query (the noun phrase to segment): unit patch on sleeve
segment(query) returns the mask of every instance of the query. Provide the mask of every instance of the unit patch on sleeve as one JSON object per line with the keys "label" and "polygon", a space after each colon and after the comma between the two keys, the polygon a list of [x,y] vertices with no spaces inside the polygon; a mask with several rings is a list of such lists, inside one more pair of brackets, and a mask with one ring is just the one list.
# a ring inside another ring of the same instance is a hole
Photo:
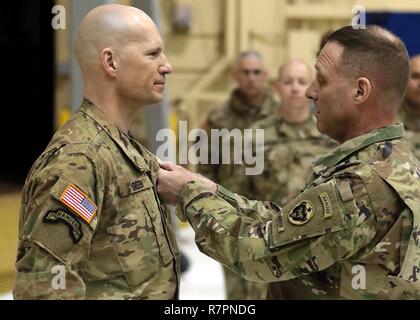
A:
{"label": "unit patch on sleeve", "polygon": [[72,239],[75,244],[79,242],[83,236],[82,226],[80,222],[73,214],[62,209],[58,209],[54,210],[49,210],[43,218],[43,222],[52,224],[63,223],[69,228],[69,232]]}
{"label": "unit patch on sleeve", "polygon": [[96,213],[97,207],[94,202],[90,199],[78,188],[73,184],[69,184],[64,191],[60,197],[60,201],[68,207],[87,222],[90,223]]}
{"label": "unit patch on sleeve", "polygon": [[314,213],[314,208],[311,202],[307,201],[301,201],[300,203],[293,208],[290,212],[288,216],[288,220],[293,224],[296,225],[302,225],[306,223],[313,217]]}

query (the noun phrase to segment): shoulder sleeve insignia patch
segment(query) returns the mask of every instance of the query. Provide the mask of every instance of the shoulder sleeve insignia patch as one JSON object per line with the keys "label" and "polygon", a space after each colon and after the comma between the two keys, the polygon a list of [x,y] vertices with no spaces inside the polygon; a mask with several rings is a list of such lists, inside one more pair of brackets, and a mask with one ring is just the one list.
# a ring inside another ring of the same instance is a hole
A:
{"label": "shoulder sleeve insignia patch", "polygon": [[79,220],[71,213],[61,209],[54,210],[49,210],[43,218],[43,222],[52,224],[63,223],[69,228],[69,232],[72,239],[75,244],[79,242],[83,236],[82,226]]}
{"label": "shoulder sleeve insignia patch", "polygon": [[312,203],[308,201],[302,201],[297,205],[289,212],[288,217],[289,222],[293,224],[294,225],[302,225],[306,223],[313,217],[314,213],[314,208]]}
{"label": "shoulder sleeve insignia patch", "polygon": [[268,235],[267,239],[270,249],[274,248],[305,239],[314,237],[338,231],[344,228],[343,212],[344,206],[336,186],[335,180],[331,180],[317,186],[307,189],[284,207],[279,215],[274,217],[267,226],[267,231]]}
{"label": "shoulder sleeve insignia patch", "polygon": [[96,212],[97,208],[94,202],[78,188],[74,184],[70,183],[65,189],[63,193],[62,193],[60,197],[60,201],[68,207],[74,212],[87,222],[90,223],[94,216]]}

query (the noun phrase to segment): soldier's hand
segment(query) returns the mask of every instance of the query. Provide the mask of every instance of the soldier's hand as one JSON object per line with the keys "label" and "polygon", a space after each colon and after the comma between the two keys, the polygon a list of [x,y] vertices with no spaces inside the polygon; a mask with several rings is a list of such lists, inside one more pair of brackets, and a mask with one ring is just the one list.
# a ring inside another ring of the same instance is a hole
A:
{"label": "soldier's hand", "polygon": [[207,183],[210,189],[215,192],[217,189],[217,185],[210,180],[200,175],[201,174],[194,173],[182,167],[177,165],[170,162],[163,162],[159,164],[161,168],[159,171],[157,183],[157,191],[161,200],[164,204],[176,204],[179,199],[179,195],[182,188],[185,184],[191,181],[201,181]]}

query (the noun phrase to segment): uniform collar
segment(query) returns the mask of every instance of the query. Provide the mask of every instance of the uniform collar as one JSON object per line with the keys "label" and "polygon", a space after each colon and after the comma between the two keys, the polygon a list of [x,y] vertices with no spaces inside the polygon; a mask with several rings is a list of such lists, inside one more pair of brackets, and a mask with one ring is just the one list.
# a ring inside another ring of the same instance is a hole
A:
{"label": "uniform collar", "polygon": [[275,125],[278,135],[287,137],[291,138],[306,139],[313,138],[317,138],[322,137],[316,126],[316,120],[311,114],[308,119],[303,122],[299,123],[292,123],[288,122],[279,114],[275,115],[276,119]]}
{"label": "uniform collar", "polygon": [[84,99],[80,107],[80,111],[89,117],[118,145],[121,150],[128,158],[140,172],[150,171],[149,166],[147,165],[141,152],[144,152],[143,148],[138,144],[137,145],[138,149],[134,147],[130,140],[130,139],[134,139],[128,135],[119,130],[118,128],[112,120],[96,106],[86,99]]}
{"label": "uniform collar", "polygon": [[273,107],[272,107],[275,102],[269,90],[266,91],[263,101],[260,106],[250,106],[245,102],[242,94],[239,89],[235,89],[232,93],[230,98],[230,102],[229,104],[234,111],[244,116],[251,116],[253,117],[261,115],[262,116],[267,116],[272,114]]}
{"label": "uniform collar", "polygon": [[403,124],[397,122],[397,124],[378,129],[346,141],[331,152],[325,156],[320,158],[314,162],[313,169],[316,174],[322,174],[326,170],[336,165],[351,155],[375,143],[402,138],[404,135],[404,129]]}

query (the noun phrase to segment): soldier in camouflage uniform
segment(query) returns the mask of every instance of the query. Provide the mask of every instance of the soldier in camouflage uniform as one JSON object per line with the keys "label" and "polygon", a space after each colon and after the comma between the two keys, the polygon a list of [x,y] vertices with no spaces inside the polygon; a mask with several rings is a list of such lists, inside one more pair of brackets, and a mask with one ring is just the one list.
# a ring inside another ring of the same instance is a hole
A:
{"label": "soldier in camouflage uniform", "polygon": [[264,138],[263,145],[256,147],[264,149],[264,171],[259,175],[250,175],[250,191],[246,194],[256,199],[273,201],[282,206],[296,197],[310,179],[312,174],[312,162],[337,146],[336,142],[319,132],[317,128],[315,119],[310,109],[309,102],[305,96],[305,92],[310,83],[310,69],[306,64],[297,60],[293,60],[281,66],[275,86],[281,98],[281,107],[277,113],[256,123],[252,128],[264,130]]}
{"label": "soldier in camouflage uniform", "polygon": [[56,133],[45,150],[32,167],[24,186],[20,213],[19,242],[16,266],[17,274],[13,293],[15,299],[176,299],[178,295],[179,273],[179,256],[174,235],[168,215],[161,205],[155,189],[159,166],[155,157],[130,136],[128,129],[134,114],[140,107],[161,101],[165,77],[172,69],[162,51],[162,42],[156,27],[151,19],[143,12],[135,8],[118,5],[105,5],[93,9],[82,21],[75,46],[77,57],[84,76],[84,100],[79,111]]}
{"label": "soldier in camouflage uniform", "polygon": [[[237,129],[242,130],[250,127],[257,121],[273,114],[278,106],[271,93],[266,86],[267,75],[263,65],[262,57],[258,52],[252,51],[245,51],[239,55],[234,65],[233,76],[238,86],[231,94],[230,99],[223,105],[211,111],[203,126],[210,135],[210,129]],[[200,164],[198,168],[199,172],[205,176],[213,180],[226,186],[235,192],[246,194],[248,190],[248,182],[247,178],[244,174],[244,166],[240,164],[234,164],[234,148],[233,141],[231,141],[230,148],[230,160],[228,164],[222,164],[222,143],[219,144],[219,153],[220,157],[219,164]],[[247,282],[233,273],[229,270],[225,269],[226,298],[230,300],[259,299],[264,298],[266,290],[262,284]],[[209,159],[216,150],[211,150],[209,145]]]}
{"label": "soldier in camouflage uniform", "polygon": [[[282,207],[272,202],[253,201],[231,192],[201,176],[169,163],[162,164],[158,179],[158,191],[162,201],[169,203],[180,202],[185,216],[196,230],[196,242],[203,252],[221,262],[246,279],[270,283],[269,298],[305,299],[420,299],[420,164],[411,152],[404,138],[403,124],[394,124],[398,107],[401,103],[408,80],[409,70],[408,54],[404,45],[395,35],[379,27],[371,26],[365,29],[354,29],[348,25],[331,34],[317,59],[315,80],[307,90],[306,96],[314,101],[318,129],[342,144],[314,164],[312,181],[299,196]],[[276,285],[278,281],[287,281],[287,291]]]}
{"label": "soldier in camouflage uniform", "polygon": [[406,137],[408,142],[417,158],[420,159],[420,55],[412,56],[410,63],[410,76],[405,98],[398,116],[398,121],[403,122],[406,132]]}
{"label": "soldier in camouflage uniform", "polygon": [[[316,127],[316,123],[309,106],[309,101],[305,96],[305,92],[309,85],[311,76],[309,67],[304,63],[294,59],[280,67],[275,85],[282,102],[279,112],[254,124],[253,129],[264,129],[264,139],[261,146],[255,146],[264,150],[264,171],[258,175],[249,175],[249,191],[243,195],[254,199],[274,201],[281,206],[285,205],[296,197],[310,179],[312,175],[312,163],[318,157],[333,149],[337,144],[331,139],[320,133]],[[284,285],[284,283],[278,283],[277,286]]]}

